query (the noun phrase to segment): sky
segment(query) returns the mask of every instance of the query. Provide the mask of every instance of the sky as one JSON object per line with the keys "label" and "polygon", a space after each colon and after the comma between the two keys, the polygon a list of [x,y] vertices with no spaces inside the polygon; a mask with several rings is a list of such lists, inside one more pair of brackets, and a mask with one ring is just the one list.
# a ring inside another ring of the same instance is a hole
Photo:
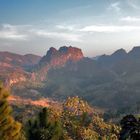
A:
{"label": "sky", "polygon": [[56,47],[57,49],[62,46],[74,46],[82,49],[85,56],[93,57],[98,55],[105,54],[110,54],[114,51],[118,49],[123,48],[129,51],[134,46],[140,46],[140,0],[0,0],[0,51],[8,51],[17,53],[22,54],[32,53],[40,55],[44,55],[50,47]]}

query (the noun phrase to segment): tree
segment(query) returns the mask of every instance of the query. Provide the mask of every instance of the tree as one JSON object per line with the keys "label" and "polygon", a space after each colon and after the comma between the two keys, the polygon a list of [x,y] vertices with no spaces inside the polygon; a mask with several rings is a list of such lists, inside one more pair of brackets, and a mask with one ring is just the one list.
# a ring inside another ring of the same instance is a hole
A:
{"label": "tree", "polygon": [[12,110],[8,103],[7,99],[9,95],[9,91],[3,87],[2,83],[0,83],[0,140],[21,140],[21,137],[23,138],[23,136],[21,136],[21,128],[22,130],[21,124],[15,121],[13,117],[11,115]]}
{"label": "tree", "polygon": [[36,117],[36,119],[32,121],[30,120],[28,123],[28,128],[29,128],[28,130],[29,140],[63,140],[63,131],[62,127],[61,122],[59,119],[53,120],[50,115],[51,113],[49,109],[45,108],[43,108],[43,109],[39,114],[37,119]]}
{"label": "tree", "polygon": [[28,122],[28,128],[29,140],[100,140],[98,139],[105,140],[118,140],[117,136],[118,136],[120,128],[115,125],[106,123],[94,112],[94,111],[86,102],[77,97],[69,97],[64,103],[61,110],[61,113],[57,113],[53,110],[46,108],[43,109],[39,114],[37,118],[33,119]]}
{"label": "tree", "polygon": [[100,118],[96,112],[94,112],[94,109],[89,106],[87,102],[83,101],[83,100],[76,96],[77,97],[70,97],[64,102],[63,107],[62,119],[64,128],[67,131],[68,135],[69,136],[70,136],[72,140],[100,140],[98,139],[107,140],[116,140],[119,138],[117,138],[119,131],[119,127],[118,127],[115,125],[109,124],[104,122],[104,120]]}
{"label": "tree", "polygon": [[128,115],[126,116],[122,119],[120,123],[122,128],[121,132],[120,133],[120,140],[124,140],[128,139],[135,140],[139,140],[140,138],[140,122],[139,118],[138,120],[132,115]]}

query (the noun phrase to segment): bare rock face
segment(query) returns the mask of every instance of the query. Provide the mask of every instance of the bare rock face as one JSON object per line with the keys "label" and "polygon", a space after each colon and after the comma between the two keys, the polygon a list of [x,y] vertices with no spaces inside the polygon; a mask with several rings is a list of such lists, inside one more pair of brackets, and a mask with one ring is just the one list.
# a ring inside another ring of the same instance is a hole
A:
{"label": "bare rock face", "polygon": [[62,46],[64,47],[60,47],[59,50],[54,49],[56,48],[51,47],[48,51],[46,55],[40,60],[39,65],[44,66],[42,65],[48,64],[52,66],[53,67],[57,66],[61,66],[65,64],[67,61],[71,61],[75,62],[78,61],[83,58],[83,54],[81,50],[81,49],[73,47],[69,46],[71,47]]}
{"label": "bare rock face", "polygon": [[64,46],[62,47],[60,47],[59,50],[56,49],[52,47],[48,50],[47,54],[41,59],[38,65],[36,71],[35,69],[35,74],[37,78],[38,79],[42,81],[45,80],[46,76],[47,73],[50,68],[56,68],[64,66],[67,62],[72,61],[72,62],[76,62],[80,60],[84,57],[82,52],[81,49],[75,47],[69,46],[70,47]]}

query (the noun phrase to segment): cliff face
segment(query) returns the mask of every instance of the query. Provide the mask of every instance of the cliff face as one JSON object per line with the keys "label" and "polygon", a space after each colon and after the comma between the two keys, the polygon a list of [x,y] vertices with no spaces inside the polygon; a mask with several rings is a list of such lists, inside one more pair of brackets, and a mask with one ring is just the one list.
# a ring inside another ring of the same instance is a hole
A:
{"label": "cliff face", "polygon": [[60,47],[59,50],[54,49],[56,48],[51,47],[48,51],[46,55],[40,60],[39,65],[42,66],[48,64],[53,67],[60,66],[64,65],[67,61],[71,61],[75,62],[78,61],[83,58],[83,54],[81,50],[81,49],[73,47],[70,46],[70,47],[63,46],[65,47]]}
{"label": "cliff face", "polygon": [[67,62],[72,61],[72,62],[76,62],[80,60],[84,57],[82,52],[81,49],[70,46],[69,47],[63,46],[64,47],[60,47],[59,50],[56,49],[52,47],[48,50],[47,54],[41,59],[35,71],[35,76],[33,77],[37,77],[37,79],[42,81],[46,79],[46,77],[47,73],[50,68],[56,68],[64,66]]}

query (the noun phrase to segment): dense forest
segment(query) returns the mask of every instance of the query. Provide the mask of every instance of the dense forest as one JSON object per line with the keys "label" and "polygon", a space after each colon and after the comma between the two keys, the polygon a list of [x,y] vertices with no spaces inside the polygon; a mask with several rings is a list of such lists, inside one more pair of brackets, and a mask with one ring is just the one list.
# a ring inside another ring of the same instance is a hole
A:
{"label": "dense forest", "polygon": [[85,101],[76,96],[77,97],[70,97],[64,101],[60,110],[56,110],[55,108],[32,108],[32,110],[37,110],[37,112],[31,116],[30,116],[23,121],[24,117],[20,117],[20,113],[15,116],[11,116],[13,115],[11,107],[8,102],[7,99],[9,95],[9,91],[5,88],[4,88],[3,84],[0,84],[0,140],[119,140],[138,140],[140,136],[140,121],[138,118],[138,116],[128,115],[124,117],[120,121],[120,123],[114,124],[110,122],[106,122],[101,117],[98,112]]}

